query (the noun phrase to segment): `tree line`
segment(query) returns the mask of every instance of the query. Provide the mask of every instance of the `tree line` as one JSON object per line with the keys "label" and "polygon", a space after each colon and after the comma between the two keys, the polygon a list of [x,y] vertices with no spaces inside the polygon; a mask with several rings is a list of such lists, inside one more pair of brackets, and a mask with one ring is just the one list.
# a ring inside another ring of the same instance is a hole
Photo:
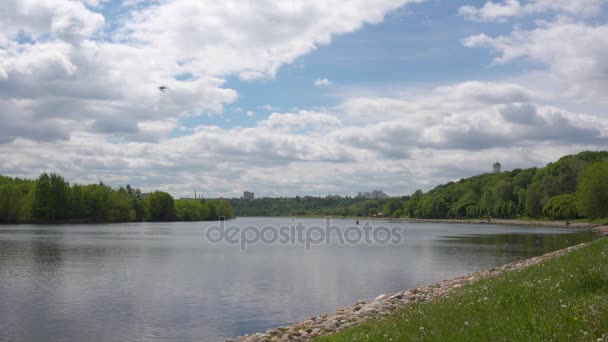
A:
{"label": "tree line", "polygon": [[222,217],[228,219],[234,217],[234,210],[226,200],[182,199],[176,200],[168,193],[160,191],[145,193],[128,185],[115,189],[102,183],[85,185],[74,184],[70,185],[61,175],[44,173],[34,180],[0,176],[0,223],[42,223],[65,222],[95,222],[100,223],[154,221],[191,221],[216,220]]}
{"label": "tree line", "polygon": [[231,218],[235,216],[317,216],[419,218],[454,219],[494,217],[499,218],[527,217],[532,218],[565,219],[587,218],[592,219],[608,217],[608,151],[593,152],[587,151],[574,155],[568,155],[542,168],[517,169],[510,171],[483,174],[440,185],[425,193],[419,190],[408,196],[369,200],[364,198],[332,196],[322,197],[303,196],[275,198],[212,200],[197,199],[175,200],[169,193],[158,191],[146,194],[129,186],[114,189],[102,183],[86,185],[70,184],[57,174],[43,174],[34,180],[0,176],[0,223],[50,222],[118,222],[183,220],[188,221],[215,220],[220,217]]}
{"label": "tree line", "polygon": [[566,219],[587,218],[592,219],[608,217],[608,151],[586,151],[575,155],[568,155],[542,168],[517,169],[507,172],[482,174],[441,185],[425,193],[419,190],[408,196],[369,200],[355,197],[330,196],[326,197],[265,198],[249,200],[243,199],[229,199],[238,216],[290,216],[307,215],[328,216],[387,217],[398,218],[402,217],[444,219],[485,218],[489,217],[504,218],[526,217],[533,218]]}
{"label": "tree line", "polygon": [[451,218],[455,219],[488,217],[507,218],[521,217],[559,219],[570,219],[583,218],[594,219],[608,217],[608,152],[604,151],[596,152],[587,151],[574,155],[567,155],[543,168],[517,169],[510,171],[480,175],[441,185],[426,193],[417,190],[404,204],[403,209],[404,216],[423,218]]}

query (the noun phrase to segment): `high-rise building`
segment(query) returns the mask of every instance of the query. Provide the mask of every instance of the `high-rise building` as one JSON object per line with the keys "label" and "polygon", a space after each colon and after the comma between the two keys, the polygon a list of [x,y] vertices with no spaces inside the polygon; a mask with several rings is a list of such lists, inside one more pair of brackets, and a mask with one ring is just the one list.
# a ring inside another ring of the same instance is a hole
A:
{"label": "high-rise building", "polygon": [[254,199],[254,194],[253,192],[245,191],[244,190],[243,197],[245,199]]}
{"label": "high-rise building", "polygon": [[383,191],[379,190],[374,190],[371,192],[363,192],[365,193],[359,192],[356,197],[356,198],[375,199],[381,199],[388,198],[388,194],[387,196]]}

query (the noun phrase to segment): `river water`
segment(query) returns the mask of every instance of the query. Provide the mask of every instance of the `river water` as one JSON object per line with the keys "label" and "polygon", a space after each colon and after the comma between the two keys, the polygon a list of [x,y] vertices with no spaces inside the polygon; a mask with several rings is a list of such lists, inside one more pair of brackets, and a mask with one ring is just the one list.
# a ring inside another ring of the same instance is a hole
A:
{"label": "river water", "polygon": [[[390,293],[530,257],[593,239],[594,233],[562,229],[486,225],[419,223],[402,223],[374,221],[372,226],[400,227],[402,240],[397,244],[344,244],[314,245],[308,251],[303,245],[267,244],[259,243],[242,250],[238,245],[209,243],[204,232],[216,222],[143,223],[72,225],[0,225],[0,341],[210,341],[256,332],[298,321],[310,315],[328,312],[360,300],[369,300],[383,293]],[[239,227],[294,224],[288,218],[240,218],[225,223]],[[304,226],[325,226],[324,219],[300,219]],[[354,224],[354,220],[332,220],[332,224],[344,228]]]}

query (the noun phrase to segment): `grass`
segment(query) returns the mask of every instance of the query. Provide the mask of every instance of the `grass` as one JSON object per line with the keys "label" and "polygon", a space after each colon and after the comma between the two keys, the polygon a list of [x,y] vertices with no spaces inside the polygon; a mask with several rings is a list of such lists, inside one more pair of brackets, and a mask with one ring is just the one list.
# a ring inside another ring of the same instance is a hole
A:
{"label": "grass", "polygon": [[608,218],[601,218],[599,219],[591,220],[590,222],[594,224],[607,225],[608,225]]}
{"label": "grass", "polygon": [[593,242],[583,248],[568,254],[522,270],[507,273],[466,286],[432,302],[416,304],[383,317],[371,320],[333,335],[316,339],[315,341],[497,341],[537,341],[554,340],[561,341],[580,340],[587,341],[608,340],[608,237]]}

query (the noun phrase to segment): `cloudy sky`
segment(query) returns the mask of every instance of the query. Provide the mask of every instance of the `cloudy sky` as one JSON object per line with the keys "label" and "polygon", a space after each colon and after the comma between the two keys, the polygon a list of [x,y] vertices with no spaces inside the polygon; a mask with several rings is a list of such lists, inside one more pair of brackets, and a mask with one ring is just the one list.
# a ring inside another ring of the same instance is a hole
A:
{"label": "cloudy sky", "polygon": [[565,154],[608,147],[608,0],[495,0],[490,2],[467,0],[279,0],[3,0],[0,9],[0,174],[32,178],[45,171],[59,172],[72,182],[85,183],[102,181],[115,186],[128,183],[146,190],[163,189],[181,198],[197,189],[209,197],[241,195],[243,190],[255,191],[257,196],[352,194],[377,188],[397,196],[491,170],[492,163],[499,160],[506,169],[543,165]]}

